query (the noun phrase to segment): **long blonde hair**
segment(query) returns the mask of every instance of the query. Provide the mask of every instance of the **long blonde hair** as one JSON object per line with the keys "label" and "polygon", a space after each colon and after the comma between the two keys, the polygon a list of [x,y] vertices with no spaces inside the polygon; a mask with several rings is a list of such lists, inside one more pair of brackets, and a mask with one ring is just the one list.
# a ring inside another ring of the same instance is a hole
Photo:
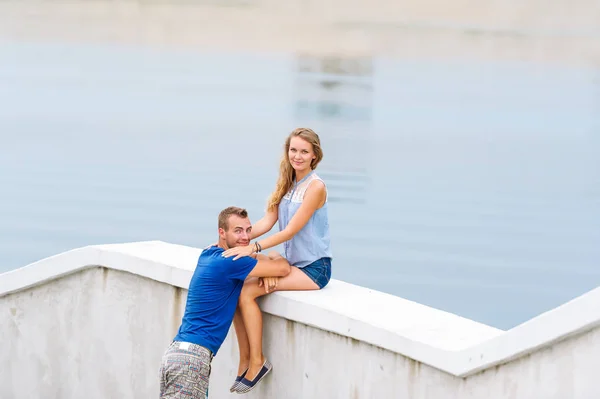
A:
{"label": "long blonde hair", "polygon": [[295,175],[295,171],[290,163],[289,156],[289,151],[291,139],[294,137],[299,137],[311,144],[316,158],[312,160],[310,166],[313,171],[317,166],[324,156],[321,148],[319,136],[310,128],[297,128],[290,133],[285,142],[284,149],[284,153],[280,163],[280,170],[278,180],[274,191],[269,198],[267,209],[270,211],[278,207],[281,200],[287,192],[291,189]]}

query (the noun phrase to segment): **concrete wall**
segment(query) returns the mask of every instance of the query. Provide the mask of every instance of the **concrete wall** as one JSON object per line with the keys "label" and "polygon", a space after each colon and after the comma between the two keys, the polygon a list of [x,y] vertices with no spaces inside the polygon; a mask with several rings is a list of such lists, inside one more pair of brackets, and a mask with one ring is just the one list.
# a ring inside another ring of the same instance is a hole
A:
{"label": "concrete wall", "polygon": [[[587,399],[600,397],[600,387],[595,381],[600,362],[600,288],[509,331],[502,331],[400,298],[334,280],[326,289],[318,292],[279,292],[268,297],[260,304],[265,312],[265,352],[274,364],[274,371],[249,398],[472,398],[520,398]],[[200,250],[158,242],[86,247],[55,256],[0,276],[0,337],[3,343],[0,353],[0,398],[157,398],[159,358],[178,328],[186,300],[186,288]],[[232,329],[213,364],[210,398],[232,397],[228,390],[237,367],[237,348]]]}

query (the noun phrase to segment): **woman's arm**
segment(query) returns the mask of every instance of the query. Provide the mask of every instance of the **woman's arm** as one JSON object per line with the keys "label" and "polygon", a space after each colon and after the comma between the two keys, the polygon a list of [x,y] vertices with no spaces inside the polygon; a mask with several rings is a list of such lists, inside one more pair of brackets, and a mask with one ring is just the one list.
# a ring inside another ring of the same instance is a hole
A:
{"label": "woman's arm", "polygon": [[312,216],[316,210],[322,206],[325,201],[326,195],[326,191],[324,183],[316,179],[308,188],[304,196],[303,202],[284,230],[283,230],[257,242],[263,250],[274,247],[284,242],[289,240],[301,230]]}
{"label": "woman's arm", "polygon": [[265,215],[258,221],[252,226],[251,239],[255,239],[261,236],[270,231],[278,220],[278,213],[276,207],[275,209],[267,211]]}
{"label": "woman's arm", "polygon": [[[255,251],[257,242],[262,250],[274,247],[284,242],[289,240],[299,231],[304,227],[315,211],[324,204],[326,197],[326,191],[324,183],[316,179],[308,188],[304,196],[302,204],[285,229],[266,238],[251,244],[247,246],[241,246],[229,249],[223,252],[223,256],[228,257],[235,256],[234,260],[243,256],[247,256],[251,254]],[[258,236],[253,233],[252,234],[253,237]]]}

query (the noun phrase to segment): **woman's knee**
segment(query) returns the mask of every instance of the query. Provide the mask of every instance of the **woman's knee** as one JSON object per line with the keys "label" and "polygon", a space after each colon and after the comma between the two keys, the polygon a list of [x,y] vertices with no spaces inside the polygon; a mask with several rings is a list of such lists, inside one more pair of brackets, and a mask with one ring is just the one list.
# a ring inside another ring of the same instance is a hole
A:
{"label": "woman's knee", "polygon": [[284,257],[278,252],[273,250],[267,253],[268,258],[273,260],[276,259]]}
{"label": "woman's knee", "polygon": [[242,289],[240,294],[239,301],[240,305],[249,301],[253,301],[260,296],[260,291],[261,287],[258,286],[258,282],[253,282],[251,283],[245,283]]}
{"label": "woman's knee", "polygon": [[243,306],[243,304],[249,300],[254,299],[249,290],[243,289],[242,290],[239,297],[239,305],[242,306]]}

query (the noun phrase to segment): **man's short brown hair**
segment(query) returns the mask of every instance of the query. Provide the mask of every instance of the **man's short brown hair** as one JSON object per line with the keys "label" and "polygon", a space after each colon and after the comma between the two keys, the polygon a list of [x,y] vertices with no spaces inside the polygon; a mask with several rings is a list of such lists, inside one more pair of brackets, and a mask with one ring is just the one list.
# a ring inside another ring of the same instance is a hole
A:
{"label": "man's short brown hair", "polygon": [[247,210],[245,209],[233,206],[230,206],[221,211],[218,218],[218,227],[223,228],[226,232],[229,227],[229,223],[228,223],[230,216],[235,215],[241,218],[247,218],[248,216]]}

